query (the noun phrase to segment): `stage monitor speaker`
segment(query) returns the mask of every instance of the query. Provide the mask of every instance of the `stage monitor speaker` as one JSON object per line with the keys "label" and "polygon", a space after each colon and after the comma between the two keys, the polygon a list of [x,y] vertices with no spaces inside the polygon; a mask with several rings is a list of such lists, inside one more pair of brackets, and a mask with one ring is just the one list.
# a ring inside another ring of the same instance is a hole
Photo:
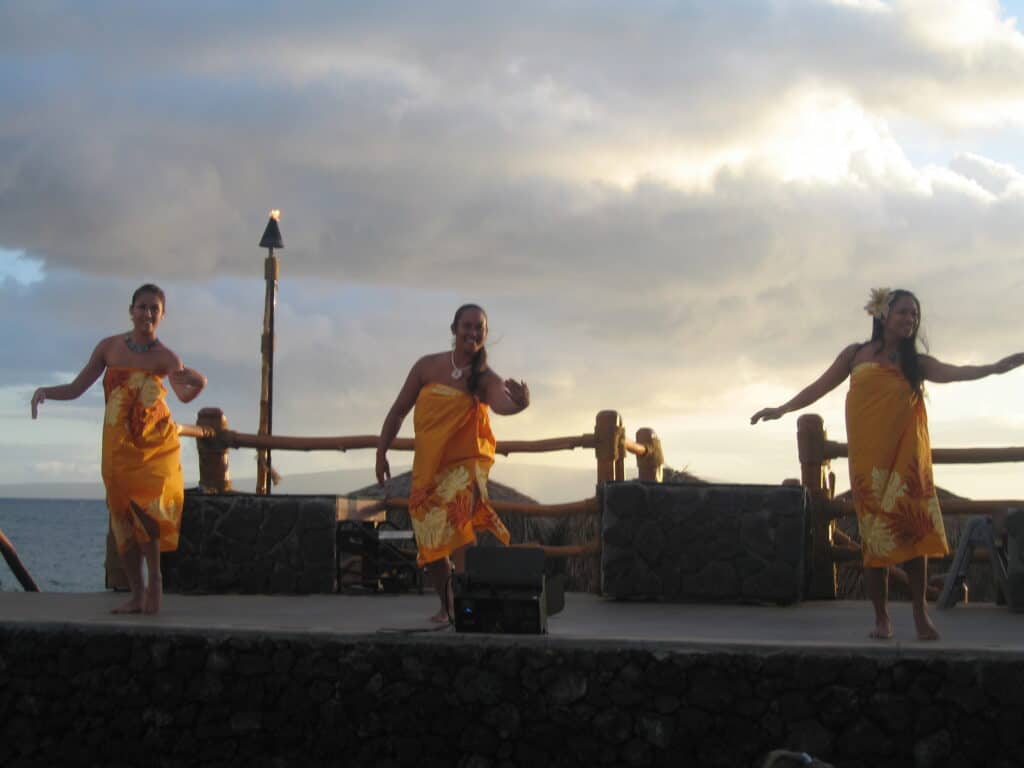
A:
{"label": "stage monitor speaker", "polygon": [[466,573],[456,575],[453,583],[456,632],[472,632],[530,634],[546,634],[548,613],[543,549],[535,548],[473,547],[466,552]]}

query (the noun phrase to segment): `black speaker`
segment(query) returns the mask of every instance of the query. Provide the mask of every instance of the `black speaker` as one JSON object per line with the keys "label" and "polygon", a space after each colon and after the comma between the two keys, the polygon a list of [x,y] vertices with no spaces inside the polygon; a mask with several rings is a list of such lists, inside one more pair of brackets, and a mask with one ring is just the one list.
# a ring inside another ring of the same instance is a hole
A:
{"label": "black speaker", "polygon": [[455,628],[457,632],[474,632],[528,634],[541,634],[547,631],[547,599],[543,549],[535,548],[473,547],[466,552],[466,572],[454,576],[453,583]]}

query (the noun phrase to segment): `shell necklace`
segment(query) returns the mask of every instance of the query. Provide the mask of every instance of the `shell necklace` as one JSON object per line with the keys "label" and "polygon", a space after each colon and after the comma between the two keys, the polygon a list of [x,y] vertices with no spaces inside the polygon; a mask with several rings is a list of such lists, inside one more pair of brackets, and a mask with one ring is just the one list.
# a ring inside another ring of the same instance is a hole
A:
{"label": "shell necklace", "polygon": [[464,371],[470,367],[472,363],[461,367],[455,366],[454,355],[454,349],[451,354],[451,360],[452,370],[450,375],[453,380],[458,380],[462,378]]}
{"label": "shell necklace", "polygon": [[124,339],[127,347],[132,351],[136,353],[146,353],[159,343],[159,339],[155,338],[151,341],[140,344],[135,341],[129,333]]}

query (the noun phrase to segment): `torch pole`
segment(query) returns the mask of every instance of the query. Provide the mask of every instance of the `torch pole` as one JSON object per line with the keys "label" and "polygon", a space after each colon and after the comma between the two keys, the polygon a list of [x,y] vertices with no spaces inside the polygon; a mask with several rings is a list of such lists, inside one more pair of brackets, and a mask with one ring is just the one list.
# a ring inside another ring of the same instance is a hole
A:
{"label": "torch pole", "polygon": [[[273,377],[273,356],[275,343],[274,326],[274,318],[279,271],[278,261],[271,246],[265,262],[266,288],[264,322],[261,344],[262,357],[259,426],[259,435],[272,435]],[[269,496],[271,487],[271,449],[259,449],[258,454],[257,479],[257,494]]]}

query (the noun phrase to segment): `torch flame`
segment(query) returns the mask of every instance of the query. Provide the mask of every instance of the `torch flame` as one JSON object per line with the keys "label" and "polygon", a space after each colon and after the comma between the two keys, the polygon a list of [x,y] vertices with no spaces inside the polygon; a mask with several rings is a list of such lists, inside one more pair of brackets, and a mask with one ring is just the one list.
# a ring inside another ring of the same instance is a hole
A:
{"label": "torch flame", "polygon": [[275,209],[270,211],[269,216],[272,220],[279,221],[280,219],[280,210]]}

